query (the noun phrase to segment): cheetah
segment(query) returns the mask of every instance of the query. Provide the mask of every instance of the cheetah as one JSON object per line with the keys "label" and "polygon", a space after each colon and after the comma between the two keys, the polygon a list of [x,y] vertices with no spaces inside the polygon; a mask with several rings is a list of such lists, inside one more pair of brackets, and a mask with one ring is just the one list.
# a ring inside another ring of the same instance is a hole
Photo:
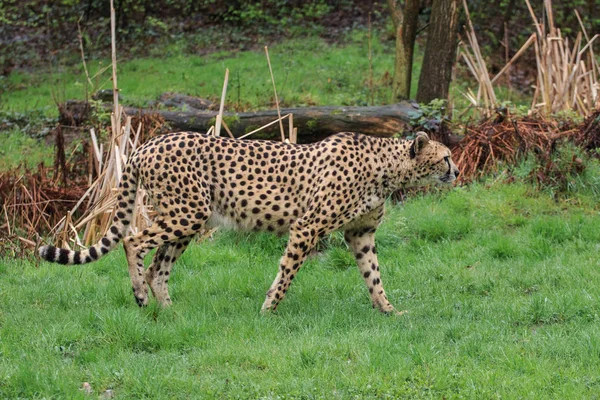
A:
{"label": "cheetah", "polygon": [[[295,144],[256,140],[239,140],[189,132],[178,132],[155,137],[134,152],[125,168],[119,188],[115,217],[107,233],[92,247],[78,252],[44,245],[39,250],[40,256],[48,261],[64,264],[85,264],[98,259],[110,251],[122,240],[135,299],[139,306],[147,306],[149,298],[148,285],[155,299],[163,306],[172,304],[167,287],[172,266],[200,230],[215,226],[289,234],[288,244],[280,260],[276,277],[267,292],[261,311],[274,311],[286,295],[292,281],[320,237],[341,229],[368,289],[373,307],[385,313],[395,312],[384,291],[375,245],[375,232],[383,217],[385,200],[397,189],[440,183],[449,184],[459,176],[459,170],[452,160],[450,149],[419,131],[414,140],[373,137],[355,133],[339,133],[313,144]],[[151,226],[137,234],[128,236],[138,186],[145,189],[158,212]],[[143,263],[145,255],[154,248],[158,248],[147,271]]]}

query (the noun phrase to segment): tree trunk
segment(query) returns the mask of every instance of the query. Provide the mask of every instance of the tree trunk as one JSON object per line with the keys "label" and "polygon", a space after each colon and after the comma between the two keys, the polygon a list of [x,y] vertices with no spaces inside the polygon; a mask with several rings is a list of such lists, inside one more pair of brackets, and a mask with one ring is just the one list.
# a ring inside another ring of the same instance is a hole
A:
{"label": "tree trunk", "polygon": [[458,22],[458,0],[433,0],[430,24],[428,30],[428,37],[417,92],[417,102],[428,103],[434,99],[447,99],[453,66],[456,58]]}
{"label": "tree trunk", "polygon": [[419,9],[420,5],[420,0],[406,0],[403,12],[400,5],[394,0],[388,0],[388,6],[389,6],[396,33],[395,61],[393,87],[393,96],[395,101],[405,100],[410,97],[414,45],[417,31]]}

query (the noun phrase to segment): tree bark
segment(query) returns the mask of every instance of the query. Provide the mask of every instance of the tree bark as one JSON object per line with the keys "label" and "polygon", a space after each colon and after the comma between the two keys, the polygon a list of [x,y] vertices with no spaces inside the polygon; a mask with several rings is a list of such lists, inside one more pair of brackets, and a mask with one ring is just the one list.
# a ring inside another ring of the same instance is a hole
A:
{"label": "tree bark", "polygon": [[416,38],[420,0],[405,0],[404,12],[396,0],[388,0],[388,6],[390,10],[396,33],[395,60],[393,87],[393,96],[396,101],[409,99],[410,97],[414,44]]}
{"label": "tree bark", "polygon": [[428,30],[428,37],[417,92],[417,102],[428,103],[437,98],[447,100],[453,67],[456,58],[458,23],[458,0],[433,0],[430,24]]}
{"label": "tree bark", "polygon": [[[337,132],[350,131],[376,136],[388,137],[400,133],[408,128],[410,120],[420,113],[418,105],[410,102],[403,102],[398,104],[370,107],[334,107],[336,106],[281,109],[282,116],[292,112],[294,125],[298,130],[298,143],[306,143],[317,141]],[[186,131],[207,132],[210,126],[214,125],[217,112],[211,111],[193,111],[183,112],[179,111],[147,110],[126,107],[125,112],[130,115],[134,115],[140,112],[144,114],[159,114],[171,127],[175,131]],[[223,119],[235,137],[241,136],[246,133],[265,125],[277,119],[277,111],[273,110],[239,113],[224,113]],[[249,138],[282,140],[278,124],[274,124],[268,128],[254,134]],[[288,121],[284,120],[285,135],[288,136]],[[223,128],[220,136],[228,135]]]}

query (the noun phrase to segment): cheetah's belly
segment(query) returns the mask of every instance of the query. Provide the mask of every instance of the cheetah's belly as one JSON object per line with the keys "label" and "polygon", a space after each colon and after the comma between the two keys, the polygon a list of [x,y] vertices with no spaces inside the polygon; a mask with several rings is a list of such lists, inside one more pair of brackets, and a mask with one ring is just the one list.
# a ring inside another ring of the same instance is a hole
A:
{"label": "cheetah's belly", "polygon": [[247,220],[237,220],[227,215],[225,215],[213,210],[211,215],[207,222],[207,224],[210,228],[221,227],[228,229],[237,230],[242,230],[246,231],[248,230],[252,230],[253,227],[251,221]]}
{"label": "cheetah's belly", "polygon": [[265,215],[253,215],[249,216],[243,211],[240,216],[237,212],[234,218],[230,214],[226,214],[213,209],[210,217],[207,222],[207,226],[212,227],[220,227],[233,230],[242,231],[265,231],[280,234],[284,234],[288,232],[290,224],[297,218],[293,217],[290,219],[276,218],[270,217],[266,220]]}

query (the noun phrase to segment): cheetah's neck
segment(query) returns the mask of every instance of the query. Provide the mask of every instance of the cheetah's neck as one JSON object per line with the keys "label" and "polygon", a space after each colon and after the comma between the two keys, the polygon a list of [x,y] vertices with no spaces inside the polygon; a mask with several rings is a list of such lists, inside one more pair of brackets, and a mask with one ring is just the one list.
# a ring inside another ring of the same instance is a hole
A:
{"label": "cheetah's neck", "polygon": [[414,179],[414,162],[410,155],[410,151],[411,141],[400,139],[382,138],[380,144],[380,149],[378,149],[379,159],[379,165],[377,169],[382,172],[382,183],[390,193],[399,189],[411,186]]}

